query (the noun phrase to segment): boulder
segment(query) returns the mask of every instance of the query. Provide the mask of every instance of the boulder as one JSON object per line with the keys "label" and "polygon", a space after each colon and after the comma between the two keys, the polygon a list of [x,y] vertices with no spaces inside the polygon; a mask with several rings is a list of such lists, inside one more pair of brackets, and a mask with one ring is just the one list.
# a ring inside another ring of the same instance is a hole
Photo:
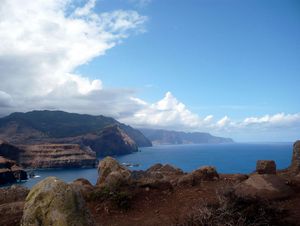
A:
{"label": "boulder", "polygon": [[300,140],[298,141],[296,141],[293,146],[293,150],[292,161],[290,168],[290,170],[291,170],[293,174],[298,174],[300,171]]}
{"label": "boulder", "polygon": [[177,177],[184,174],[182,170],[178,168],[172,166],[168,164],[163,165],[161,164],[155,164],[147,170],[146,171],[147,177],[153,178],[153,179],[170,181],[176,177]]}
{"label": "boulder", "polygon": [[194,176],[191,174],[187,174],[182,176],[177,180],[177,185],[183,187],[185,187],[194,186],[195,182],[194,181]]}
{"label": "boulder", "polygon": [[258,160],[256,166],[256,172],[259,174],[276,174],[276,165],[275,161],[271,160]]}
{"label": "boulder", "polygon": [[270,200],[283,199],[289,197],[292,193],[292,191],[289,186],[286,185],[285,180],[284,180],[278,176],[271,174],[253,174],[246,180],[235,186],[234,191],[237,197],[245,199],[263,199]]}
{"label": "boulder", "polygon": [[23,216],[21,222],[21,226],[36,226],[45,225],[74,226],[72,225],[81,226],[90,226],[94,225],[94,223],[89,212],[88,211],[84,201],[81,194],[73,189],[72,186],[54,177],[48,177],[33,187],[28,195],[26,199]]}
{"label": "boulder", "polygon": [[204,166],[196,170],[191,173],[192,174],[194,178],[194,182],[197,183],[201,181],[209,181],[214,180],[219,178],[219,176],[217,172],[215,167],[211,166]]}
{"label": "boulder", "polygon": [[13,174],[17,181],[18,180],[26,180],[28,179],[27,172],[23,170],[23,168],[16,165],[15,165],[11,167],[11,170]]}
{"label": "boulder", "polygon": [[125,167],[119,164],[114,158],[110,157],[106,157],[101,161],[100,162],[98,166],[98,171],[99,177],[96,185],[99,186],[110,186],[121,185],[129,182],[131,176],[131,172]]}
{"label": "boulder", "polygon": [[87,198],[92,192],[94,188],[92,184],[87,180],[83,178],[81,178],[74,180],[71,184],[72,188],[80,192],[83,196],[83,197]]}

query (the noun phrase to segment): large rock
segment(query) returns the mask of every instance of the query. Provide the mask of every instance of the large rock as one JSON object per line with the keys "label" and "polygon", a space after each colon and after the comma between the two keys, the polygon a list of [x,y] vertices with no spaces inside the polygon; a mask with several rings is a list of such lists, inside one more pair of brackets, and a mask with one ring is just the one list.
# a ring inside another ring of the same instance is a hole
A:
{"label": "large rock", "polygon": [[245,199],[263,199],[272,200],[281,199],[289,197],[292,193],[292,190],[286,185],[285,180],[284,180],[278,176],[270,174],[253,174],[246,180],[242,182],[235,187],[235,194],[239,197]]}
{"label": "large rock", "polygon": [[271,160],[258,160],[256,166],[256,172],[259,174],[276,174],[276,165],[275,161]]}
{"label": "large rock", "polygon": [[292,172],[292,173],[297,174],[300,172],[300,140],[298,141],[296,141],[293,146],[293,148],[292,163],[290,168]]}
{"label": "large rock", "polygon": [[94,223],[82,197],[80,192],[74,191],[71,186],[60,180],[54,177],[48,177],[33,187],[27,197],[25,202],[24,213],[22,219],[21,226],[38,226],[43,225],[56,226],[90,226],[94,225]]}
{"label": "large rock", "polygon": [[107,157],[100,161],[100,162],[98,166],[98,171],[99,177],[96,185],[99,186],[103,186],[108,185],[106,186],[114,186],[121,185],[129,182],[131,176],[131,172],[125,167],[119,164],[117,160],[116,160],[111,157]]}
{"label": "large rock", "polygon": [[204,166],[196,170],[191,173],[193,175],[195,183],[202,181],[207,181],[214,180],[219,178],[219,176],[217,172],[215,167],[211,166]]}

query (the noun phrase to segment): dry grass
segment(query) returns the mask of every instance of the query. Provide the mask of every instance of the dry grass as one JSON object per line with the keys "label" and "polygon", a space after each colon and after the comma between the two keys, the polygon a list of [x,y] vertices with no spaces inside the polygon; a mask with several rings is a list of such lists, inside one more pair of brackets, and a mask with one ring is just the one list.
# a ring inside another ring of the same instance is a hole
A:
{"label": "dry grass", "polygon": [[247,200],[236,197],[232,191],[232,190],[227,188],[222,191],[217,192],[218,202],[216,205],[209,205],[204,201],[197,207],[193,208],[187,215],[183,220],[175,219],[173,226],[274,226],[291,225],[284,221],[286,214],[285,212],[277,207],[272,203],[265,200]]}

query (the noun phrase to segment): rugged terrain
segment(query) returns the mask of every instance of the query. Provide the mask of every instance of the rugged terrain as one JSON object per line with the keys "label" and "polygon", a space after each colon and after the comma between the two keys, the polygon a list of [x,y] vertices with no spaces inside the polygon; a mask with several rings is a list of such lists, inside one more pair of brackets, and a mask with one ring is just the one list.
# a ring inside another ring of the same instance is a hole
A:
{"label": "rugged terrain", "polygon": [[177,131],[162,130],[152,129],[140,129],[140,130],[152,143],[156,145],[177,144],[212,144],[227,143],[231,143],[234,141],[230,138],[218,137],[212,135],[208,133],[194,132],[189,133]]}
{"label": "rugged terrain", "polygon": [[219,174],[213,166],[204,166],[190,173],[185,173],[181,170],[169,165],[157,164],[145,171],[130,171],[111,157],[107,157],[100,162],[98,167],[99,177],[96,186],[91,185],[86,179],[78,179],[69,185],[56,178],[47,178],[33,188],[25,200],[25,195],[29,192],[15,186],[0,190],[0,225],[24,225],[45,225],[49,222],[56,222],[61,219],[60,226],[68,226],[68,216],[74,216],[80,224],[106,226],[120,225],[129,226],[141,225],[150,226],[158,225],[187,226],[197,226],[201,225],[220,226],[226,225],[253,226],[263,225],[282,226],[300,225],[300,161],[298,157],[300,153],[300,141],[295,143],[291,165],[287,170],[276,171],[276,162],[269,160],[258,160],[255,172],[249,175],[235,174]]}
{"label": "rugged terrain", "polygon": [[92,168],[96,166],[96,153],[90,149],[86,147],[81,147],[77,144],[47,144],[25,145],[15,146],[4,141],[0,141],[0,157],[2,156],[16,163],[25,168]]}
{"label": "rugged terrain", "polygon": [[[103,116],[96,116],[81,114],[70,113],[59,111],[31,111],[33,112],[21,113],[14,113],[0,119],[0,138],[5,140],[13,144],[21,145],[28,144],[58,143],[62,143],[70,141],[75,141],[79,144],[86,143],[90,143],[92,147],[96,143],[106,142],[107,145],[110,141],[110,146],[117,145],[113,143],[113,141],[108,140],[102,141],[105,137],[103,133],[110,127],[118,127],[118,130],[113,130],[119,134],[115,134],[121,138],[128,137],[134,142],[134,145],[127,146],[127,148],[133,147],[130,152],[136,151],[136,147],[142,147],[151,146],[151,143],[140,131],[119,122],[112,118]],[[111,155],[115,155],[116,153],[112,151],[104,150]],[[122,147],[118,148],[119,152],[122,148]],[[95,150],[98,153],[102,151]]]}

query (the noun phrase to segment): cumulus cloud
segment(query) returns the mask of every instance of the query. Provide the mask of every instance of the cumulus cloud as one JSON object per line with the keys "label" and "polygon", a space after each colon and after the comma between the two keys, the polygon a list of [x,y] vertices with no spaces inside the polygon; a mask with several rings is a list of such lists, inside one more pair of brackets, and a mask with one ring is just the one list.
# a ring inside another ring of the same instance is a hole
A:
{"label": "cumulus cloud", "polygon": [[[161,100],[154,103],[149,103],[136,97],[135,91],[128,89],[106,89],[100,79],[92,79],[74,72],[76,68],[91,61],[96,57],[103,55],[110,49],[119,44],[131,35],[144,32],[147,18],[134,11],[117,10],[109,12],[95,13],[94,8],[97,2],[93,0],[84,1],[83,5],[79,6],[70,0],[38,0],[32,1],[14,0],[1,0],[0,9],[0,99],[0,116],[15,111],[27,111],[37,109],[58,109],[72,112],[87,113],[97,115],[102,114],[115,117],[121,121],[139,127],[149,127],[193,131],[206,131],[221,135],[254,134],[265,133],[269,134],[278,129],[289,131],[293,130],[296,135],[300,128],[300,113],[292,114],[282,113],[257,117],[251,117],[238,121],[225,116],[217,119],[213,115],[201,116],[192,112],[169,91]],[[150,0],[129,0],[139,4],[148,4]]]}
{"label": "cumulus cloud", "polygon": [[10,95],[13,100],[17,100],[15,103],[22,101],[26,102],[29,98],[46,97],[53,96],[53,93],[65,93],[69,94],[69,98],[75,98],[81,95],[88,95],[93,92],[97,92],[103,89],[102,82],[98,79],[92,80],[79,74],[75,74],[74,71],[79,66],[87,63],[96,57],[105,54],[105,52],[119,43],[133,33],[144,32],[143,24],[148,19],[134,11],[129,11],[119,10],[97,14],[92,11],[97,1],[90,0],[80,7],[71,7],[72,0],[51,0],[47,1],[39,0],[32,1],[12,0],[2,0],[0,6],[0,64],[1,76],[0,90]]}
{"label": "cumulus cloud", "polygon": [[211,132],[215,134],[223,136],[226,135],[246,140],[250,140],[250,137],[256,140],[266,139],[273,140],[275,135],[282,134],[285,136],[277,137],[275,139],[284,140],[288,140],[297,139],[300,126],[300,113],[290,114],[281,113],[272,115],[267,115],[259,117],[248,117],[242,120],[232,120],[227,116],[217,119],[215,119],[213,115],[209,115],[202,117],[190,111],[183,103],[179,101],[168,91],[164,97],[164,98],[155,103],[147,103],[144,101],[135,98],[136,103],[140,104],[141,108],[133,114],[126,117],[120,118],[122,121],[138,127],[148,127],[166,129],[171,129],[189,131],[202,131]]}

